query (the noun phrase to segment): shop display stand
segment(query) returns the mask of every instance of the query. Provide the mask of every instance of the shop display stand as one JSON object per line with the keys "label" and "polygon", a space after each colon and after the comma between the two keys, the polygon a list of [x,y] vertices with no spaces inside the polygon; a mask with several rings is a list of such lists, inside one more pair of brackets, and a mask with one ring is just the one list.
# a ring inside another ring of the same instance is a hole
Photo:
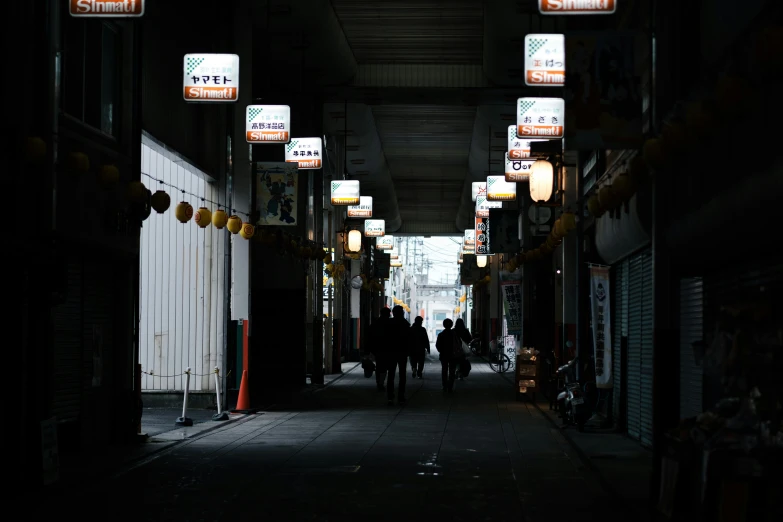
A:
{"label": "shop display stand", "polygon": [[524,398],[534,401],[536,400],[536,394],[539,388],[540,370],[539,358],[534,355],[521,354],[517,355],[515,373],[515,384],[517,392],[517,400]]}

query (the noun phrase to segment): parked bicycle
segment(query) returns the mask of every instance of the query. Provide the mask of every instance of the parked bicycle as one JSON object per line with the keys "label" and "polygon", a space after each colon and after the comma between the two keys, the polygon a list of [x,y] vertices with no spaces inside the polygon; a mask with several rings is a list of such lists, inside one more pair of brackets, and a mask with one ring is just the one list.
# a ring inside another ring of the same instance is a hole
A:
{"label": "parked bicycle", "polygon": [[511,360],[505,352],[505,346],[502,342],[492,341],[490,344],[490,350],[488,362],[492,370],[498,373],[505,373],[511,366]]}

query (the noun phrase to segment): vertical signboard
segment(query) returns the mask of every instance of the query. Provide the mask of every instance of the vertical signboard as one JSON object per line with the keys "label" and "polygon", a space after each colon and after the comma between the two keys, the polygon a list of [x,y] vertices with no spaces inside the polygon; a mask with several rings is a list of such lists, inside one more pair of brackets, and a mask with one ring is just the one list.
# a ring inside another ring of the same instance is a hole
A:
{"label": "vertical signboard", "polygon": [[285,145],[285,162],[297,163],[300,170],[316,170],[322,168],[322,139],[318,137],[314,138],[299,138],[291,139],[289,143]]}
{"label": "vertical signboard", "polygon": [[262,226],[298,226],[298,173],[296,164],[280,162],[256,164],[255,207],[259,214],[257,225]]}
{"label": "vertical signboard", "polygon": [[489,236],[490,224],[489,217],[482,217],[476,216],[475,221],[475,255],[492,255],[491,246],[489,240]]}
{"label": "vertical signboard", "polygon": [[517,135],[522,138],[529,137],[538,137],[552,139],[564,137],[565,101],[561,98],[538,98],[528,97],[518,99],[517,106]]}
{"label": "vertical signboard", "polygon": [[595,369],[596,388],[613,388],[612,371],[612,339],[610,301],[610,279],[608,266],[590,266],[591,284],[591,297],[592,327]]}
{"label": "vertical signboard", "polygon": [[249,105],[246,109],[246,141],[249,143],[270,143],[275,144],[288,143],[290,139],[290,107],[286,105]]}
{"label": "vertical signboard", "polygon": [[565,37],[561,34],[527,34],[524,40],[524,47],[525,57],[524,64],[526,85],[536,87],[563,87],[565,83]]}
{"label": "vertical signboard", "polygon": [[234,102],[238,101],[239,85],[239,56],[235,54],[185,54],[183,62],[183,96],[185,101],[194,102]]}

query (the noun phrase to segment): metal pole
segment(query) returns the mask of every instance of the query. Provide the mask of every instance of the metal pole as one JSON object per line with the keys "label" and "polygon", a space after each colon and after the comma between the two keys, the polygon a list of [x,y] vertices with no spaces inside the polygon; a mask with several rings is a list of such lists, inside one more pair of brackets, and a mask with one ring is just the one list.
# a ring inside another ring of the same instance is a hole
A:
{"label": "metal pole", "polygon": [[219,368],[215,366],[214,371],[214,376],[216,389],[216,393],[217,413],[212,417],[213,421],[221,421],[228,420],[229,418],[228,412],[223,412],[222,409],[221,392],[220,394],[221,382],[219,372],[220,372]]}
{"label": "metal pole", "polygon": [[193,424],[192,419],[188,418],[187,415],[188,395],[189,389],[191,370],[190,366],[185,370],[186,380],[186,385],[184,393],[183,403],[182,414],[180,418],[176,419],[175,424],[177,426],[192,426]]}

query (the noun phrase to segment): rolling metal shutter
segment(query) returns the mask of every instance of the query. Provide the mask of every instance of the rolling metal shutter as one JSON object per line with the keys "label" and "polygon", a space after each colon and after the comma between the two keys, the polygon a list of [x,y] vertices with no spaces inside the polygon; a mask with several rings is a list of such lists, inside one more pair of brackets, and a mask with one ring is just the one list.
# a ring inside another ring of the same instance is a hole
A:
{"label": "rolling metal shutter", "polygon": [[82,341],[82,263],[79,257],[72,254],[62,261],[68,264],[65,273],[68,281],[65,287],[66,294],[64,302],[53,308],[54,336],[53,345],[54,351],[52,375],[50,415],[55,416],[59,422],[76,421],[81,411],[82,393],[83,346]]}
{"label": "rolling metal shutter", "polygon": [[641,307],[642,311],[641,324],[642,331],[641,340],[641,389],[640,398],[641,402],[640,409],[641,421],[640,432],[642,446],[652,447],[653,441],[653,358],[654,348],[653,341],[654,337],[653,326],[653,272],[651,251],[640,254],[640,264],[642,284]]}
{"label": "rolling metal shutter", "polygon": [[701,360],[696,360],[694,355],[693,342],[702,341],[704,333],[703,280],[699,277],[695,278],[685,278],[680,281],[679,298],[680,362],[680,418],[694,417],[703,411],[702,397],[703,369]]}
{"label": "rolling metal shutter", "polygon": [[628,311],[627,368],[627,403],[626,414],[628,435],[632,438],[641,441],[644,446],[652,445],[652,364],[653,360],[652,263],[651,254],[649,250],[633,256],[628,261],[628,296],[627,307]]}
{"label": "rolling metal shutter", "polygon": [[636,440],[640,440],[641,412],[641,346],[642,324],[642,291],[643,283],[642,279],[641,260],[637,255],[627,261],[629,265],[628,278],[628,338],[627,343],[628,347],[627,360],[627,409],[626,413],[627,427],[627,432],[630,437]]}
{"label": "rolling metal shutter", "polygon": [[623,337],[626,337],[628,292],[627,281],[628,263],[624,261],[614,265],[612,270],[613,274],[612,289],[613,302],[612,311],[612,332],[613,380],[613,415],[616,425],[620,426],[624,425],[625,418],[625,412],[622,407],[625,390],[624,382],[625,378],[622,357]]}

